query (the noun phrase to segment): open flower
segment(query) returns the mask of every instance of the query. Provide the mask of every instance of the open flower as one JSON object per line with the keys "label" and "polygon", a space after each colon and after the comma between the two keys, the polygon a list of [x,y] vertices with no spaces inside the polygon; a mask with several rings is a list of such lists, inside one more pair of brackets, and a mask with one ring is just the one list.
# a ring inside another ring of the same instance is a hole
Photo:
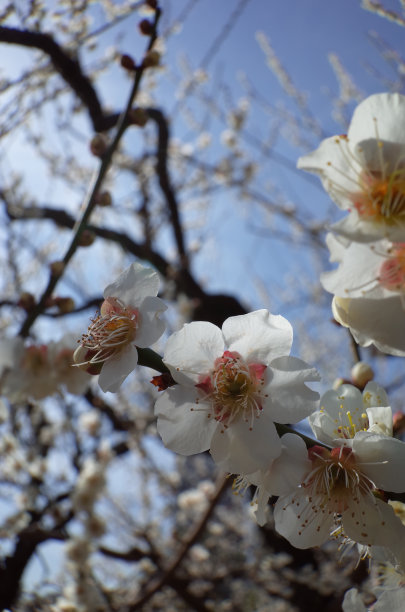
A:
{"label": "open flower", "polygon": [[386,546],[396,551],[399,542],[405,546],[405,529],[391,506],[380,499],[380,491],[405,492],[405,474],[402,467],[405,461],[405,444],[391,437],[360,430],[352,439],[335,441],[340,444],[331,450],[318,446],[308,449],[308,457],[311,462],[311,467],[299,487],[290,493],[279,498],[274,512],[276,530],[298,548],[307,548],[322,544],[336,528],[341,527],[345,535],[356,542],[369,546],[373,545]]}
{"label": "open flower", "polygon": [[405,95],[384,93],[370,96],[356,108],[347,134],[330,137],[323,141],[318,149],[298,160],[298,167],[319,175],[326,190],[339,207],[350,212],[343,220],[334,225],[333,230],[354,241],[372,241],[384,238],[398,242],[405,242],[405,127]]}
{"label": "open flower", "polygon": [[163,301],[156,297],[159,287],[159,277],[155,271],[138,263],[133,263],[118,278],[115,282],[107,286],[104,292],[104,300],[99,313],[93,320],[86,333],[82,337],[74,357],[76,364],[91,374],[99,374],[99,384],[103,391],[116,392],[124,380],[135,367],[138,361],[137,347],[146,348],[156,342],[164,332],[165,326],[159,315],[167,309]]}
{"label": "open flower", "polygon": [[335,439],[346,439],[353,438],[358,431],[370,431],[392,436],[393,430],[392,412],[387,395],[382,387],[373,381],[368,383],[362,393],[353,385],[346,384],[342,385],[336,390],[329,390],[322,397],[320,403],[320,409],[309,416],[310,425],[317,439],[332,446]]}
{"label": "open flower", "polygon": [[266,309],[247,314],[228,318],[221,329],[208,322],[195,322],[184,325],[182,329],[170,337],[166,345],[164,360],[178,385],[165,390],[156,403],[157,427],[165,445],[179,454],[189,455],[210,449],[213,458],[224,470],[238,474],[246,474],[268,466],[281,452],[281,444],[274,423],[295,423],[306,417],[315,409],[319,396],[304,384],[318,379],[317,371],[298,359],[288,356],[292,342],[292,327],[282,316],[271,315]]}
{"label": "open flower", "polygon": [[396,296],[388,298],[377,299],[359,298],[353,299],[334,296],[332,304],[333,317],[342,325],[349,328],[357,343],[364,347],[374,344],[380,351],[397,356],[405,356],[405,313],[401,297]]}

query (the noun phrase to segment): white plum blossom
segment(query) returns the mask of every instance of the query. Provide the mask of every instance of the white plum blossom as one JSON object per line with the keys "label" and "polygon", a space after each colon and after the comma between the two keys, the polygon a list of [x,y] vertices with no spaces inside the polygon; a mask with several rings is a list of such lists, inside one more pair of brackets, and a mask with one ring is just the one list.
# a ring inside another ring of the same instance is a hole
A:
{"label": "white plum blossom", "polygon": [[318,380],[318,373],[301,360],[289,356],[292,342],[292,327],[284,317],[273,315],[266,310],[259,310],[248,314],[227,318],[221,329],[208,322],[194,322],[185,325],[168,339],[163,358],[177,384],[163,392],[155,406],[158,431],[167,447],[183,455],[189,455],[209,450],[220,468],[235,474],[245,474],[266,468],[281,452],[281,443],[274,423],[296,423],[309,415],[317,406],[318,394],[308,388],[305,383]]}
{"label": "white plum blossom", "polygon": [[334,296],[332,303],[332,310],[335,320],[345,327],[349,328],[354,338],[359,345],[366,347],[373,344],[382,352],[397,356],[405,356],[405,314],[402,298],[397,296],[379,299],[359,298],[349,298]]}
{"label": "white plum blossom", "polygon": [[0,393],[5,396],[12,402],[22,402],[32,398],[38,400],[52,395],[60,391],[62,387],[66,388],[70,393],[82,394],[88,385],[88,378],[85,373],[73,367],[73,356],[75,345],[75,340],[71,334],[67,334],[57,341],[52,341],[47,344],[41,344],[25,343],[21,337],[5,339],[0,342]]}
{"label": "white plum blossom", "polygon": [[145,348],[155,343],[162,336],[166,326],[159,316],[166,310],[166,305],[157,295],[160,283],[158,275],[155,271],[138,263],[133,263],[121,274],[115,282],[107,286],[104,292],[104,300],[99,313],[93,320],[86,333],[82,337],[78,348],[75,353],[75,361],[77,366],[81,367],[91,374],[99,374],[99,385],[103,391],[116,392],[129,373],[133,371],[138,362],[137,347]]}
{"label": "white plum blossom", "polygon": [[347,384],[342,385],[336,390],[329,390],[322,397],[320,403],[320,409],[309,416],[309,422],[317,439],[330,446],[334,445],[334,440],[354,438],[355,434],[360,431],[369,431],[390,436],[393,434],[393,423],[392,412],[387,395],[382,387],[373,381],[368,383],[362,394],[355,386]]}
{"label": "white plum blossom", "polygon": [[341,438],[335,441],[335,448],[329,449],[319,446],[311,447],[308,451],[308,457],[312,466],[299,486],[287,495],[281,496],[276,503],[274,513],[276,530],[298,548],[307,548],[322,544],[338,527],[351,540],[370,546],[374,545],[385,546],[395,551],[405,546],[405,528],[391,506],[382,500],[380,491],[397,492],[405,492],[405,474],[403,468],[405,460],[405,444],[392,437],[368,431],[359,431],[350,439]]}
{"label": "white plum blossom", "polygon": [[347,135],[338,135],[325,139],[316,150],[298,159],[298,167],[319,175],[325,189],[340,208],[347,210],[349,214],[331,228],[336,232],[352,240],[359,241],[373,241],[384,238],[397,242],[405,241],[405,95],[384,93],[370,96],[358,105],[354,112]]}

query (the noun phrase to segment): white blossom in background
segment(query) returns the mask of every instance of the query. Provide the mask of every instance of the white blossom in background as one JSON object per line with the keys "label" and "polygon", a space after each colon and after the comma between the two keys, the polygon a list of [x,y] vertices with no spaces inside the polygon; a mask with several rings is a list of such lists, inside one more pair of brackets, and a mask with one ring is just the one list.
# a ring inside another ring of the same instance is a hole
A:
{"label": "white blossom in background", "polygon": [[405,242],[405,95],[384,93],[370,96],[358,105],[354,112],[347,135],[338,135],[325,139],[316,150],[298,159],[298,167],[319,175],[325,189],[340,208],[349,212],[347,216],[332,227],[333,231],[355,241],[367,242],[385,238],[397,242]]}
{"label": "white blossom in background", "polygon": [[342,385],[336,390],[329,390],[321,397],[320,409],[309,416],[309,422],[316,438],[326,444],[333,446],[336,439],[344,439],[353,438],[358,431],[369,431],[390,436],[393,434],[393,424],[392,411],[385,390],[372,380],[366,386],[363,392],[359,391],[355,386],[347,384]]}
{"label": "white blossom in background", "polygon": [[133,263],[121,274],[115,282],[107,286],[104,292],[104,300],[99,313],[93,320],[86,333],[82,337],[74,358],[77,365],[92,375],[100,373],[99,384],[103,391],[117,392],[124,380],[134,369],[138,362],[137,347],[145,348],[155,343],[165,331],[165,324],[159,317],[168,308],[157,295],[160,283],[158,274],[153,270],[138,263]]}
{"label": "white blossom in background", "polygon": [[331,450],[318,446],[311,447],[308,451],[311,467],[299,487],[278,499],[274,512],[276,530],[298,548],[307,548],[320,545],[339,527],[348,538],[360,544],[385,546],[395,551],[405,547],[405,528],[391,506],[380,498],[380,491],[405,492],[405,474],[403,468],[405,461],[405,444],[392,437],[368,431],[358,431],[353,438],[335,440],[335,447]]}
{"label": "white blossom in background", "polygon": [[60,340],[41,345],[30,343],[26,344],[22,338],[18,337],[9,339],[5,339],[0,342],[0,393],[6,397],[12,402],[21,402],[31,399],[39,400],[59,392],[64,388],[73,394],[80,394],[84,392],[89,383],[88,377],[84,372],[73,367],[73,355],[75,348],[75,340],[71,334],[66,334]]}
{"label": "white blossom in background", "polygon": [[165,446],[185,456],[209,450],[220,468],[232,473],[245,474],[266,468],[281,452],[281,444],[274,423],[296,423],[309,415],[316,408],[319,396],[305,384],[319,379],[317,372],[301,360],[289,356],[293,335],[291,326],[285,318],[273,315],[266,310],[260,310],[248,314],[229,318],[224,322],[222,330],[209,322],[194,322],[185,325],[168,339],[163,358],[177,384],[163,392],[156,403],[157,427]]}
{"label": "white blossom in background", "polygon": [[354,299],[334,296],[332,303],[332,310],[335,320],[345,327],[349,328],[354,338],[359,345],[366,347],[372,344],[382,352],[397,356],[405,356],[405,337],[404,310],[402,298],[397,296],[379,299],[358,298]]}

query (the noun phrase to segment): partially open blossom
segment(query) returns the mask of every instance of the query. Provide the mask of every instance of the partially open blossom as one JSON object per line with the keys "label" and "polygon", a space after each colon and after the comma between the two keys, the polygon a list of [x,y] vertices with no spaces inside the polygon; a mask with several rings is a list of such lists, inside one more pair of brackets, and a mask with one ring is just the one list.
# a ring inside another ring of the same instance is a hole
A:
{"label": "partially open blossom", "polygon": [[320,409],[309,416],[309,422],[317,439],[329,445],[333,445],[334,440],[354,438],[355,434],[360,431],[371,431],[391,436],[393,431],[393,422],[392,413],[388,398],[383,388],[374,382],[369,382],[362,393],[354,386],[346,384],[342,385],[336,390],[329,390],[322,397],[320,403]]}
{"label": "partially open blossom", "polygon": [[395,550],[399,544],[403,547],[405,543],[405,528],[390,505],[382,501],[380,491],[405,492],[405,474],[402,466],[405,461],[405,444],[391,437],[360,430],[352,439],[337,441],[341,443],[331,450],[318,446],[308,449],[308,457],[311,462],[311,467],[299,487],[278,499],[274,513],[276,530],[298,548],[306,548],[322,544],[337,527],[342,527],[344,533],[353,540],[362,544],[386,546]]}
{"label": "partially open blossom", "polygon": [[405,314],[402,297],[397,296],[380,299],[358,298],[354,299],[335,296],[332,302],[333,317],[342,325],[349,328],[357,343],[365,347],[373,344],[382,352],[398,356],[405,356]]}
{"label": "partially open blossom", "polygon": [[384,93],[370,96],[356,108],[347,134],[330,137],[323,141],[317,150],[300,158],[298,162],[298,167],[319,175],[326,190],[339,207],[350,212],[345,218],[333,226],[334,231],[354,241],[372,241],[383,238],[398,242],[405,241],[405,127],[405,95]]}
{"label": "partially open blossom", "polygon": [[159,315],[167,309],[163,301],[156,297],[159,287],[159,277],[155,271],[138,263],[134,263],[121,274],[115,282],[107,286],[104,292],[104,300],[99,313],[93,320],[87,331],[82,337],[74,357],[76,365],[84,369],[91,374],[99,374],[99,384],[103,391],[116,392],[125,379],[138,363],[138,353],[136,347],[145,348],[155,343],[164,332],[165,326]]}
{"label": "partially open blossom", "polygon": [[310,414],[316,407],[318,394],[309,389],[305,383],[319,379],[317,372],[299,359],[288,356],[292,342],[292,328],[286,319],[271,314],[265,309],[244,315],[227,318],[221,330],[209,322],[195,322],[184,325],[182,329],[170,337],[166,345],[164,360],[177,384],[163,392],[156,403],[157,427],[165,445],[180,454],[189,455],[210,449],[213,458],[224,470],[239,474],[246,474],[268,466],[281,452],[281,444],[274,423],[296,423]]}

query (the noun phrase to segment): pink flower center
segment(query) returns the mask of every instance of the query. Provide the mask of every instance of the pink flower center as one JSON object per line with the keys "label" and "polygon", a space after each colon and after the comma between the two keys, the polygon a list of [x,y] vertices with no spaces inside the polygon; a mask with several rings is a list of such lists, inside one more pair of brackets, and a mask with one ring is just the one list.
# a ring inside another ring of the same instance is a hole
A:
{"label": "pink flower center", "polygon": [[360,177],[361,192],[354,194],[353,198],[355,207],[360,217],[367,221],[382,222],[390,225],[394,225],[401,221],[405,221],[405,168],[395,170],[386,178],[379,172],[374,173],[368,172],[364,172]]}
{"label": "pink flower center", "polygon": [[201,377],[200,381],[196,386],[203,394],[205,400],[209,399],[211,403],[213,412],[209,417],[213,416],[217,421],[222,423],[224,427],[228,427],[232,421],[241,416],[244,420],[250,424],[250,429],[252,429],[254,419],[258,417],[262,409],[262,398],[267,396],[262,393],[264,382],[264,372],[267,366],[259,363],[246,364],[237,352],[225,351],[222,357],[216,359],[213,370],[209,375]]}
{"label": "pink flower center", "polygon": [[137,326],[139,321],[139,313],[137,310],[128,308],[117,298],[109,297],[103,303],[100,310],[100,314],[95,317],[88,329],[87,333],[82,336],[79,347],[74,354],[74,360],[76,365],[82,367],[90,373],[98,373],[103,363],[117,355],[122,349],[135,339]]}
{"label": "pink flower center", "polygon": [[392,256],[386,259],[380,267],[378,280],[383,287],[392,291],[401,291],[405,290],[405,243],[398,243],[392,246]]}

